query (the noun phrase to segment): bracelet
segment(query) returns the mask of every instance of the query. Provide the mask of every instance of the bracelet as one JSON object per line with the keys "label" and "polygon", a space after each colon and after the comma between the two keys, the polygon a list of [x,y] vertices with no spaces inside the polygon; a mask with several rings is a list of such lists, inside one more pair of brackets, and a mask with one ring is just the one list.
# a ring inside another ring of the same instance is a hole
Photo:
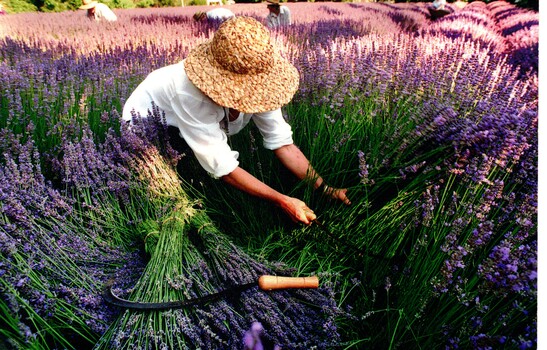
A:
{"label": "bracelet", "polygon": [[317,188],[317,190],[321,191],[322,193],[327,194],[329,188],[328,185],[327,186],[324,180]]}

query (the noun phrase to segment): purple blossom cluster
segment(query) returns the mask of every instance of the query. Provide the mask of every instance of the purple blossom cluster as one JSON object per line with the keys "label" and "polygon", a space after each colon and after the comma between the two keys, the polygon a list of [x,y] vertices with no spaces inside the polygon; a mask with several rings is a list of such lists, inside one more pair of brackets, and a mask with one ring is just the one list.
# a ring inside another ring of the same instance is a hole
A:
{"label": "purple blossom cluster", "polygon": [[365,185],[370,184],[374,184],[374,180],[369,178],[369,166],[366,161],[364,152],[359,150],[357,154],[358,159],[359,163],[359,167],[360,171],[359,172],[360,182]]}
{"label": "purple blossom cluster", "polygon": [[[54,337],[54,341],[61,344],[65,341],[77,341],[78,333],[93,338],[105,330],[114,317],[113,310],[105,306],[100,295],[102,286],[119,265],[122,276],[129,278],[137,263],[123,262],[124,257],[129,261],[140,261],[137,256],[111,247],[100,240],[92,232],[81,231],[85,224],[79,221],[77,212],[74,208],[74,199],[55,188],[43,176],[38,152],[32,141],[22,143],[13,135],[10,149],[11,153],[5,152],[0,166],[0,196],[1,200],[0,213],[0,250],[2,254],[0,261],[0,274],[2,281],[0,292],[1,301],[7,306],[6,318],[18,319],[17,327],[7,330],[12,336],[10,341],[13,346],[25,346],[40,338],[41,327],[55,327],[59,333],[64,333],[64,339]],[[66,322],[72,318],[72,325]],[[74,333],[73,327],[79,330]]]}
{"label": "purple blossom cluster", "polygon": [[[417,144],[427,145],[424,151],[443,146],[450,151],[442,162],[446,177],[441,176],[436,184],[427,188],[416,202],[416,223],[419,228],[440,224],[448,228],[440,250],[446,257],[432,282],[436,293],[453,295],[465,307],[472,307],[476,296],[487,306],[496,296],[497,288],[502,293],[524,293],[528,312],[533,313],[537,268],[535,262],[536,252],[537,190],[537,103],[538,99],[537,76],[533,74],[522,75],[511,57],[512,46],[506,38],[512,31],[503,29],[508,15],[502,17],[494,10],[505,3],[472,2],[463,9],[423,27],[419,36],[409,37],[400,35],[396,37],[367,35],[336,40],[316,50],[301,51],[294,59],[303,77],[297,99],[315,106],[324,106],[330,124],[347,122],[348,111],[361,115],[353,104],[374,95],[376,102],[409,99],[418,105],[415,134],[406,135],[400,151]],[[365,161],[365,153],[361,150],[357,155],[359,180],[365,179],[371,170]],[[428,170],[427,164],[418,163],[398,170],[405,180],[421,166]],[[455,192],[452,200],[440,201],[448,183],[455,183],[460,192]],[[478,273],[481,279],[478,283],[471,277]],[[532,19],[527,27],[532,29],[535,25]],[[514,342],[516,337],[508,337],[506,342]],[[537,58],[532,54],[530,59],[537,64]],[[535,41],[533,34],[525,40]],[[441,204],[447,209],[438,211]],[[383,164],[393,163],[387,158]]]}
{"label": "purple blossom cluster", "polygon": [[521,74],[526,74],[537,75],[538,69],[539,21],[539,14],[536,12],[522,9],[503,1],[498,1],[488,4],[488,9],[490,10],[498,24],[501,34],[504,38],[507,46],[507,52],[509,56],[509,62],[520,68]]}
{"label": "purple blossom cluster", "polygon": [[486,4],[481,1],[476,1],[468,4],[461,10],[445,16],[437,20],[431,25],[424,29],[427,35],[440,35],[445,36],[450,39],[460,39],[472,41],[481,47],[490,49],[495,52],[504,52],[506,47],[498,26],[491,11],[489,11]]}
{"label": "purple blossom cluster", "polygon": [[479,268],[480,273],[486,281],[488,288],[508,293],[513,292],[522,292],[531,293],[535,298],[535,293],[537,289],[537,241],[533,241],[529,243],[521,243],[513,239],[509,239],[502,242],[493,248],[487,260],[483,262]]}

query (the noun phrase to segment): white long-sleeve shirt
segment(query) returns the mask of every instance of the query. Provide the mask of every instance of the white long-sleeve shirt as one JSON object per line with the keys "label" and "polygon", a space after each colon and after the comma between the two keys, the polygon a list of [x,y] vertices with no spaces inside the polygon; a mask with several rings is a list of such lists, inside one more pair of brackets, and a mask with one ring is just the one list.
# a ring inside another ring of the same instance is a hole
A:
{"label": "white long-sleeve shirt", "polygon": [[288,26],[292,24],[291,18],[291,14],[289,8],[286,6],[282,5],[281,7],[280,5],[280,10],[279,15],[277,15],[271,12],[267,15],[266,20],[267,25],[269,28],[273,28],[281,26]]}
{"label": "white long-sleeve shirt", "polygon": [[[146,117],[152,106],[152,101],[165,115],[167,125],[178,127],[182,137],[193,151],[201,166],[209,173],[217,178],[229,174],[239,166],[238,158],[239,154],[228,146],[227,136],[235,134],[242,130],[252,119],[262,135],[264,148],[273,150],[293,143],[292,136],[292,129],[282,116],[281,109],[262,113],[247,114],[241,113],[235,121],[227,121],[228,109],[218,105],[192,84],[185,72],[183,61],[176,64],[170,65],[151,72],[129,97],[124,106],[122,116],[123,120],[132,121],[132,111],[141,117]],[[226,130],[220,125],[227,125]]]}
{"label": "white long-sleeve shirt", "polygon": [[432,4],[432,6],[436,9],[444,9],[444,8],[446,4],[446,0],[434,0]]}
{"label": "white long-sleeve shirt", "polygon": [[209,20],[220,21],[224,21],[230,18],[235,17],[235,15],[233,12],[226,8],[216,8],[206,12],[207,19]]}
{"label": "white long-sleeve shirt", "polygon": [[105,20],[111,22],[116,21],[117,17],[113,11],[105,4],[101,3],[97,3],[95,6],[95,10],[93,15],[93,19],[97,21]]}

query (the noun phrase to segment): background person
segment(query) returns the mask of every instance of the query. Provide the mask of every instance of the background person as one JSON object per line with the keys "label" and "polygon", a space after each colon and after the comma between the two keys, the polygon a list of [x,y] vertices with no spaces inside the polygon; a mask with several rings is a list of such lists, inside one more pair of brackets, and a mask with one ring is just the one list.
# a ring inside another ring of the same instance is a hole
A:
{"label": "background person", "polygon": [[428,7],[429,15],[430,13],[430,18],[431,20],[435,20],[443,17],[451,13],[452,13],[452,9],[447,6],[446,0],[434,0]]}
{"label": "background person", "polygon": [[267,0],[268,5],[267,6],[269,13],[266,18],[266,23],[269,28],[274,28],[282,26],[288,26],[292,24],[290,11],[288,7],[283,5],[280,5],[279,0]]}
{"label": "background person", "polygon": [[235,15],[230,9],[222,8],[217,8],[210,10],[206,12],[200,11],[196,12],[193,16],[194,20],[198,21],[214,21],[223,22],[230,18],[235,17]]}
{"label": "background person", "polygon": [[298,88],[299,74],[296,68],[279,54],[271,42],[270,33],[267,28],[253,18],[237,16],[224,22],[210,39],[190,51],[186,59],[178,63],[158,69],[149,74],[130,96],[124,105],[122,119],[132,121],[135,116],[146,117],[155,105],[164,114],[166,123],[177,128],[180,135],[191,149],[202,167],[213,176],[249,194],[278,205],[293,221],[308,224],[317,217],[302,200],[282,194],[259,180],[239,166],[238,153],[230,148],[227,137],[240,131],[252,120],[262,134],[264,147],[273,151],[284,166],[300,179],[311,180],[313,187],[344,203],[351,204],[346,195],[347,190],[329,187],[315,171],[299,148],[293,143],[291,126],[285,121],[280,108],[290,101]]}
{"label": "background person", "polygon": [[446,0],[434,0],[431,5],[434,9],[441,10],[446,6]]}
{"label": "background person", "polygon": [[116,21],[117,17],[113,11],[105,4],[92,0],[83,0],[82,5],[79,9],[87,10],[87,18],[98,21],[105,20],[109,22]]}

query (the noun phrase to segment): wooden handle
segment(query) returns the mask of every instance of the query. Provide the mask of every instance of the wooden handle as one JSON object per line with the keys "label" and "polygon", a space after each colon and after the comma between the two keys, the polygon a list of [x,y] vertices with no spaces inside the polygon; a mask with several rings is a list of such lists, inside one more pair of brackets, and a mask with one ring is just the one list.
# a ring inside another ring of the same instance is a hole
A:
{"label": "wooden handle", "polygon": [[317,276],[303,277],[287,277],[267,275],[259,276],[258,285],[263,290],[271,290],[293,288],[318,288],[318,284],[319,284]]}

